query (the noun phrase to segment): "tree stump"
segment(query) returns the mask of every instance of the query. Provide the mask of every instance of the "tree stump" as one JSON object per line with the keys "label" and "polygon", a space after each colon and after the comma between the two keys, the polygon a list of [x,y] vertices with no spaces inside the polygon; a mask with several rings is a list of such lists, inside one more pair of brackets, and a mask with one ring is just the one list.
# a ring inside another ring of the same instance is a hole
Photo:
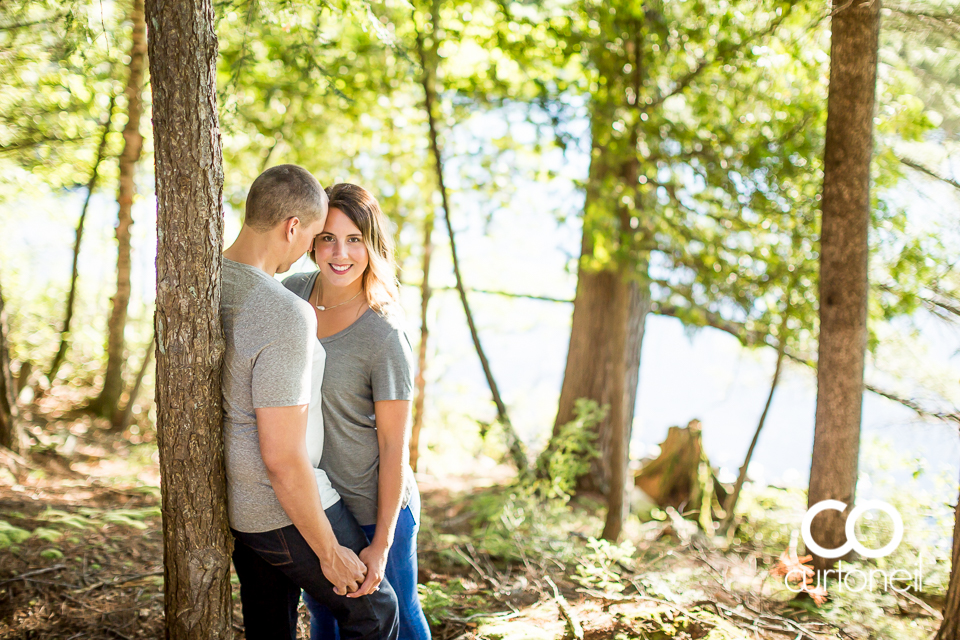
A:
{"label": "tree stump", "polygon": [[639,488],[655,503],[661,508],[672,507],[682,514],[696,515],[703,529],[711,533],[714,510],[725,498],[727,491],[716,478],[702,445],[701,421],[691,420],[686,427],[670,427],[666,439],[661,443],[658,457],[642,466],[634,477],[635,486]]}

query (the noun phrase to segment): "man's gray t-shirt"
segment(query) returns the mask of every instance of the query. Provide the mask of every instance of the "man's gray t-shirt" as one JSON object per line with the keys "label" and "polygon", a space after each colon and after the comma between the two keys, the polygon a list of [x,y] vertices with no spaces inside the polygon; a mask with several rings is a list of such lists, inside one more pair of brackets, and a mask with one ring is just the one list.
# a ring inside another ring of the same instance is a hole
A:
{"label": "man's gray t-shirt", "polygon": [[[360,525],[376,524],[377,515],[379,466],[379,447],[375,417],[375,402],[383,400],[411,400],[413,396],[412,347],[400,324],[399,311],[382,316],[369,308],[358,320],[344,330],[320,340],[327,356],[322,389],[322,402],[325,439],[320,465]],[[303,299],[308,300],[318,272],[292,275],[282,283]],[[412,472],[408,468],[404,474],[406,480],[401,499],[401,507],[406,506],[415,488]]]}
{"label": "man's gray t-shirt", "polygon": [[[281,528],[292,524],[272,488],[260,450],[255,409],[304,405],[311,402],[311,375],[314,368],[323,369],[323,357],[317,357],[316,350],[322,350],[316,338],[316,318],[310,306],[286,290],[280,283],[258,268],[224,258],[222,270],[221,319],[226,344],[222,374],[223,419],[229,519],[231,527],[241,532],[256,533]],[[315,474],[323,508],[333,505],[339,498],[323,471],[316,469]]]}

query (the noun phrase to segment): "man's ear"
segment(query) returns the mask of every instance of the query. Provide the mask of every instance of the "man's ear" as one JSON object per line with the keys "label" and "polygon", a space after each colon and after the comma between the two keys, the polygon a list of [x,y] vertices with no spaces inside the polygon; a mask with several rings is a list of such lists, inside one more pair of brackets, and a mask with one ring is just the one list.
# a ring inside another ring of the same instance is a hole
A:
{"label": "man's ear", "polygon": [[294,216],[285,220],[283,224],[283,229],[285,240],[292,241],[295,230],[299,231],[300,221],[298,217]]}

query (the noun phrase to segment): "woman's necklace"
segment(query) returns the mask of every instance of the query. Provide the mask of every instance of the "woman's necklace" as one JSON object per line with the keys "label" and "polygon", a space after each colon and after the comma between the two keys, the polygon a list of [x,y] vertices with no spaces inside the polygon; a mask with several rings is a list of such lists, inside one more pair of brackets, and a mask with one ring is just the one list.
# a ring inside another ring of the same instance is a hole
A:
{"label": "woman's necklace", "polygon": [[[318,304],[314,305],[318,311],[324,311],[334,309],[340,306],[342,306],[352,301],[358,297],[363,291],[362,287],[361,290],[351,298],[345,301],[329,307]],[[321,293],[321,287],[317,287],[317,302],[320,303]]]}

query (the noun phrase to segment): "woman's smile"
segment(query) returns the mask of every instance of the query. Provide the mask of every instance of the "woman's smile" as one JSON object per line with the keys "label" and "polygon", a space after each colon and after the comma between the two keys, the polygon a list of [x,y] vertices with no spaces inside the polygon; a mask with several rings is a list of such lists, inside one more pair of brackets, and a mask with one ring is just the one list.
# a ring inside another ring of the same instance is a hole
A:
{"label": "woman's smile", "polygon": [[328,263],[331,269],[335,273],[339,275],[343,275],[347,273],[353,265],[349,264],[344,265],[331,263]]}

